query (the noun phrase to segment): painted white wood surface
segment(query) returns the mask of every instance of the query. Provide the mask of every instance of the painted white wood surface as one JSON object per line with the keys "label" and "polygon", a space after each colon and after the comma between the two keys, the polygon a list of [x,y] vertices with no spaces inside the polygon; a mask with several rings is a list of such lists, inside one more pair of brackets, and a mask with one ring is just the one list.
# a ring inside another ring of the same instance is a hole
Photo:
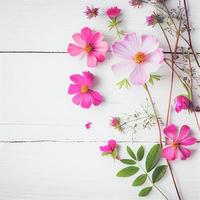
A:
{"label": "painted white wood surface", "polygon": [[[83,200],[126,200],[137,199],[137,189],[131,187],[131,179],[120,179],[115,177],[117,170],[122,166],[108,158],[101,158],[98,147],[111,137],[121,141],[122,152],[126,145],[131,143],[131,135],[121,135],[109,127],[108,123],[111,116],[133,111],[139,108],[139,104],[144,102],[146,95],[141,87],[134,87],[129,90],[118,90],[115,85],[118,78],[113,76],[110,67],[115,60],[109,57],[106,62],[93,69],[88,69],[85,65],[85,60],[73,58],[66,54],[0,54],[0,181],[0,200]],[[89,26],[104,33],[110,41],[114,34],[107,31],[107,22],[103,14],[94,20],[87,21],[83,13],[86,5],[92,5],[99,6],[104,9],[115,4],[123,9],[123,20],[127,22],[122,25],[126,31],[147,32],[154,34],[160,39],[162,47],[166,46],[164,39],[158,30],[147,27],[144,22],[145,16],[151,12],[151,8],[133,9],[126,0],[92,0],[74,1],[62,0],[0,0],[0,50],[12,51],[25,50],[48,51],[66,51],[67,44],[71,41],[71,35],[85,26]],[[99,77],[98,89],[105,97],[104,105],[88,110],[84,110],[71,103],[71,97],[66,94],[70,74],[83,71],[90,70]],[[193,148],[195,152],[191,159],[185,162],[177,161],[173,163],[175,175],[184,200],[200,200],[199,144]],[[160,115],[165,119],[166,115],[170,70],[164,66],[158,73],[164,76],[161,82],[151,89]],[[196,29],[193,35],[196,49],[200,49],[199,38],[200,29],[199,18],[200,3],[194,0],[189,0],[191,22]],[[147,150],[158,137],[156,127],[150,131],[141,130],[134,137],[133,147],[137,147],[141,142]],[[185,123],[192,126],[195,135],[200,138],[192,115],[188,116],[184,112],[173,116],[172,120],[179,125]],[[161,187],[171,200],[177,199],[169,173],[161,183]],[[153,200],[160,200],[163,198],[155,191],[146,199]],[[92,120],[92,127],[89,131],[85,129],[84,124]],[[181,92],[178,82],[175,86],[175,92]]]}

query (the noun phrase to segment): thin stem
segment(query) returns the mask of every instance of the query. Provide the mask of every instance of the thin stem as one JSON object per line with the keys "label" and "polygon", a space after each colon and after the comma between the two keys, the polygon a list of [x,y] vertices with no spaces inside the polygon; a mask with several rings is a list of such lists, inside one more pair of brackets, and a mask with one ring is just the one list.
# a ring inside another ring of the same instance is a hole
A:
{"label": "thin stem", "polygon": [[[188,55],[188,61],[190,72],[190,86],[191,100],[193,104],[193,84],[192,69],[190,55]],[[195,109],[193,109],[194,116],[197,124],[198,129],[200,130],[200,126],[197,115]]]}
{"label": "thin stem", "polygon": [[187,7],[186,2],[186,0],[183,0],[184,4],[184,8],[186,16],[187,25],[187,29],[189,42],[190,49],[192,50],[194,57],[198,66],[199,68],[200,66],[200,65],[194,50],[193,47],[191,36],[190,31],[190,25],[189,20]]}
{"label": "thin stem", "polygon": [[178,189],[174,175],[172,169],[170,162],[167,160],[167,162],[171,175],[175,188],[176,192],[178,196],[179,200],[181,200],[181,197]]}
{"label": "thin stem", "polygon": [[166,121],[166,125],[168,124],[170,115],[171,101],[173,87],[174,79],[174,70],[173,72],[174,66],[174,61],[173,63],[174,56],[173,54],[171,45],[169,40],[161,24],[159,22],[159,25],[163,33],[169,47],[171,54],[172,64],[171,68],[172,67],[171,79],[170,84],[170,89],[169,94],[168,105],[167,114]]}
{"label": "thin stem", "polygon": [[146,90],[150,100],[153,110],[156,120],[157,125],[159,132],[159,142],[162,149],[162,137],[161,128],[158,116],[156,110],[152,97],[147,85],[146,83],[145,85],[145,90]]}
{"label": "thin stem", "polygon": [[149,175],[143,168],[139,163],[138,161],[137,163],[139,167],[144,173],[144,175],[145,173],[151,183],[153,187],[155,187],[162,196],[167,200],[168,200],[167,196],[156,186],[158,185],[155,185],[155,182],[154,184]]}
{"label": "thin stem", "polygon": [[[171,101],[173,85],[174,79],[174,57],[170,43],[168,38],[161,24],[159,24],[162,31],[168,44],[171,54],[172,64],[171,69],[172,67],[172,74],[171,79],[170,90],[168,106],[167,117],[166,124],[168,124],[169,120],[170,109],[171,105]],[[172,179],[177,195],[179,199],[180,200],[181,200],[181,197],[175,180],[173,172],[171,168],[171,166],[168,160],[167,162],[168,166],[170,170],[170,172]],[[176,52],[179,39],[179,34],[178,34],[175,47],[175,52]],[[179,25],[179,30],[180,28],[180,23]],[[180,34],[180,29],[179,32]]]}

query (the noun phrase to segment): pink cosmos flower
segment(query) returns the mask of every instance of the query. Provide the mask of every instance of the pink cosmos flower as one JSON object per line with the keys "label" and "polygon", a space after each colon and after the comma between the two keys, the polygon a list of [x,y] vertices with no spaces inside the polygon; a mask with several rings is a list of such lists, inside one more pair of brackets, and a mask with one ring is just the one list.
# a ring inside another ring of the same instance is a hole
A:
{"label": "pink cosmos flower", "polygon": [[162,156],[168,160],[175,160],[178,156],[183,160],[184,160],[190,157],[191,153],[191,150],[190,150],[184,146],[189,146],[195,144],[197,141],[197,139],[191,136],[190,135],[190,127],[186,125],[183,125],[181,128],[180,132],[177,134],[177,127],[173,124],[171,124],[164,129],[164,133],[166,137],[167,141],[167,145],[163,148],[162,152]]}
{"label": "pink cosmos flower", "polygon": [[112,70],[114,74],[119,75],[128,73],[129,75],[128,80],[129,78],[130,82],[136,85],[143,85],[148,81],[150,77],[150,73],[153,72],[157,71],[159,69],[163,62],[164,56],[162,49],[159,48],[159,43],[157,39],[153,36],[151,35],[142,35],[140,36],[135,33],[129,33],[131,34],[127,34],[123,40],[114,43],[111,48],[113,54],[123,59],[125,61],[124,62],[117,64],[116,64],[112,66]]}
{"label": "pink cosmos flower", "polygon": [[95,67],[96,66],[98,62],[103,62],[105,59],[106,53],[108,49],[108,45],[107,42],[103,41],[103,35],[99,32],[95,32],[90,29],[91,28],[86,27],[82,29],[81,28],[81,33],[76,33],[72,36],[74,40],[77,44],[70,43],[68,46],[67,52],[72,56],[76,56],[80,54],[87,54],[87,66],[91,67]]}
{"label": "pink cosmos flower", "polygon": [[86,16],[90,19],[94,17],[98,16],[99,12],[98,13],[99,8],[96,8],[92,6],[91,9],[88,5],[86,8],[86,11],[84,12]]}
{"label": "pink cosmos flower", "polygon": [[188,109],[190,104],[190,100],[185,96],[183,95],[179,95],[181,96],[177,96],[175,99],[175,110],[177,113],[181,111],[182,110],[187,110]]}
{"label": "pink cosmos flower", "polygon": [[120,15],[121,9],[119,9],[116,5],[115,7],[111,7],[106,10],[106,15],[111,19],[116,18]]}
{"label": "pink cosmos flower", "polygon": [[83,75],[77,74],[71,75],[70,78],[73,83],[72,85],[71,83],[68,89],[68,94],[72,95],[75,94],[75,95],[72,100],[76,105],[81,105],[81,107],[86,108],[91,108],[89,107],[93,104],[92,103],[96,106],[102,103],[103,99],[103,98],[98,92],[91,89],[93,84],[94,79],[94,75],[92,73],[88,72],[82,72]]}

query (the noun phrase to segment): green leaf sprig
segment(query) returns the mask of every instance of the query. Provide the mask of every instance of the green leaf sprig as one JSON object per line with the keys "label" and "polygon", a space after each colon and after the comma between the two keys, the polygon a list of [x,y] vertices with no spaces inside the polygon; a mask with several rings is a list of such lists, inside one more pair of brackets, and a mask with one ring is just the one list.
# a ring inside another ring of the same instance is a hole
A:
{"label": "green leaf sprig", "polygon": [[136,177],[132,183],[132,186],[135,187],[143,186],[144,183],[148,180],[148,181],[150,185],[142,188],[139,192],[138,195],[141,197],[147,196],[152,190],[154,187],[166,200],[168,199],[165,194],[161,191],[155,183],[156,183],[162,179],[166,173],[167,169],[167,165],[160,165],[158,166],[161,156],[161,148],[159,144],[154,144],[151,148],[148,153],[145,160],[145,170],[140,163],[144,158],[145,151],[143,146],[141,145],[138,149],[135,155],[134,151],[128,146],[127,147],[127,152],[130,158],[126,159],[122,159],[120,160],[123,164],[128,165],[128,166],[120,170],[117,174],[118,177],[130,177],[138,173],[139,172],[143,172],[138,176]]}

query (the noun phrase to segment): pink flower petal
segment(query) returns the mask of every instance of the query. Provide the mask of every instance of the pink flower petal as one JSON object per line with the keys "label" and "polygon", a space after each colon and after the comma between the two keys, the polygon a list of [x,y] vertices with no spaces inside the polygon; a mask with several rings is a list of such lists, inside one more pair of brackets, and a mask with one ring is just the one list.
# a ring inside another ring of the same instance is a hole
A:
{"label": "pink flower petal", "polygon": [[71,81],[72,81],[76,84],[81,86],[82,85],[86,84],[85,81],[84,77],[79,74],[75,74],[70,76]]}
{"label": "pink flower petal", "polygon": [[88,71],[87,72],[83,72],[83,75],[85,79],[85,81],[84,81],[86,85],[88,85],[90,88],[92,86],[94,78],[94,75]]}
{"label": "pink flower petal", "polygon": [[168,125],[166,128],[165,127],[163,131],[165,135],[167,138],[173,140],[174,142],[177,136],[176,132],[177,134],[177,127],[173,124]]}
{"label": "pink flower petal", "polygon": [[162,156],[168,160],[175,160],[177,157],[177,148],[172,148],[171,146],[167,146],[163,148],[162,152]]}
{"label": "pink flower petal", "polygon": [[88,108],[86,109],[90,108],[91,104],[92,106],[92,102],[91,97],[89,93],[84,93],[83,96],[81,104],[82,109],[83,108]]}
{"label": "pink flower petal", "polygon": [[90,43],[95,45],[99,43],[99,42],[103,40],[103,35],[99,32],[95,32],[92,36]]}
{"label": "pink flower petal", "polygon": [[87,53],[87,66],[90,67],[95,67],[97,64],[97,60],[93,53],[89,53],[88,55]]}
{"label": "pink flower petal", "polygon": [[81,47],[85,45],[86,44],[84,40],[82,38],[80,33],[76,33],[72,35],[72,37],[76,43],[80,45]]}
{"label": "pink flower petal", "polygon": [[122,75],[128,73],[129,73],[134,70],[135,66],[135,65],[132,61],[128,61],[126,62],[120,63],[113,65],[112,66],[112,70],[115,75]]}
{"label": "pink flower petal", "polygon": [[162,49],[158,48],[156,51],[149,53],[145,56],[145,60],[148,62],[156,63],[158,64],[162,64],[164,59],[164,54]]}
{"label": "pink flower petal", "polygon": [[146,73],[141,65],[137,65],[131,74],[130,73],[129,80],[130,80],[132,84],[137,85],[143,85],[149,80],[150,76],[148,73]]}
{"label": "pink flower petal", "polygon": [[183,140],[189,135],[190,131],[190,127],[186,125],[183,125],[181,128],[181,129],[177,138],[178,141],[181,142]]}
{"label": "pink flower petal", "polygon": [[189,146],[195,144],[197,141],[197,139],[193,137],[187,137],[187,138],[181,141],[181,145]]}
{"label": "pink flower petal", "polygon": [[91,124],[93,123],[89,122],[85,124],[85,128],[88,129],[92,128],[91,127]]}
{"label": "pink flower petal", "polygon": [[104,145],[106,146],[100,146],[100,150],[103,152],[110,153],[112,153],[112,150],[110,146],[108,145]]}
{"label": "pink flower petal", "polygon": [[132,56],[138,51],[139,51],[141,44],[141,37],[139,37],[135,34],[137,33],[129,33],[131,34],[127,34],[124,39],[125,43],[126,43],[126,45],[130,52],[132,52]]}
{"label": "pink flower petal", "polygon": [[95,44],[95,51],[105,52],[108,51],[108,46],[107,42],[103,41],[101,41]]}
{"label": "pink flower petal", "polygon": [[70,84],[69,88],[68,89],[68,94],[74,94],[79,93],[81,89],[80,85],[78,85]]}
{"label": "pink flower petal", "polygon": [[81,36],[84,41],[88,44],[89,43],[91,39],[92,33],[91,29],[87,27],[86,27],[82,29],[81,30]]}
{"label": "pink flower petal", "polygon": [[103,62],[105,59],[105,55],[104,54],[100,52],[94,51],[93,54],[96,58],[98,62]]}
{"label": "pink flower petal", "polygon": [[143,35],[141,36],[142,42],[141,47],[141,51],[147,54],[151,52],[154,52],[157,48],[158,50],[159,45],[159,41],[152,35]]}
{"label": "pink flower petal", "polygon": [[133,53],[125,46],[123,46],[125,45],[121,43],[123,42],[115,42],[111,47],[112,53],[116,56],[120,57],[124,59],[132,60],[133,56]]}
{"label": "pink flower petal", "polygon": [[161,49],[157,49],[157,50],[146,55],[145,60],[145,62],[143,64],[144,70],[148,73],[154,72],[158,70],[161,66],[163,62],[164,56],[164,55]]}
{"label": "pink flower petal", "polygon": [[114,140],[110,140],[109,139],[108,144],[112,150],[113,152],[117,146],[117,142]]}
{"label": "pink flower petal", "polygon": [[103,99],[103,97],[96,91],[90,90],[90,94],[92,99],[93,104],[96,106],[97,106],[102,103]]}
{"label": "pink flower petal", "polygon": [[79,54],[83,51],[81,47],[74,44],[70,43],[68,46],[67,52],[72,56],[75,56]]}
{"label": "pink flower petal", "polygon": [[190,157],[191,153],[192,152],[188,149],[183,147],[179,147],[179,151],[181,155],[180,154],[181,160],[185,160]]}
{"label": "pink flower petal", "polygon": [[80,105],[80,103],[81,103],[84,96],[82,93],[78,93],[78,94],[74,96],[72,100],[76,105]]}

